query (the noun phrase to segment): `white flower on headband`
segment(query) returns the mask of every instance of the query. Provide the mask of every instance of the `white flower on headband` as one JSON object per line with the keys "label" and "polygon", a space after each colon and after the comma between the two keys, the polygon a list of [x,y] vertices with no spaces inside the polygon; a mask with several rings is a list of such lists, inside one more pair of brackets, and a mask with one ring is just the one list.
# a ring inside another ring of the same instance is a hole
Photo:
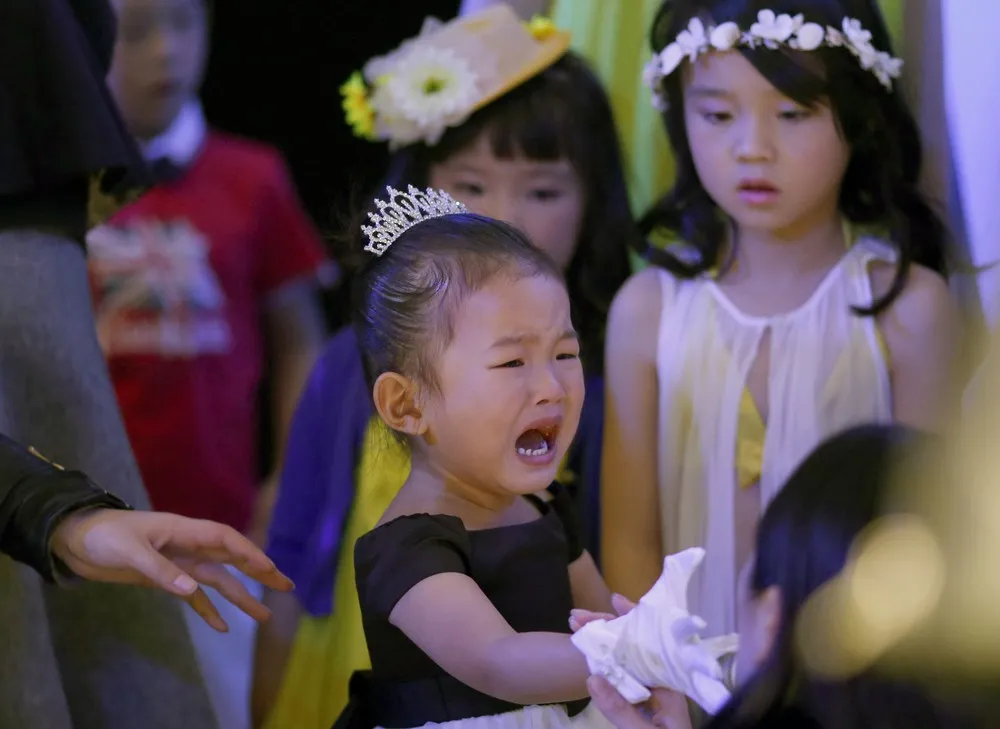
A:
{"label": "white flower on headband", "polygon": [[664,112],[668,107],[666,99],[663,93],[659,90],[658,81],[665,75],[662,70],[662,62],[660,54],[654,54],[651,59],[647,62],[643,70],[643,84],[652,90],[652,105],[655,110],[659,112]]}
{"label": "white flower on headband", "polygon": [[826,32],[821,25],[814,23],[805,23],[796,31],[795,38],[791,39],[789,43],[792,48],[804,51],[812,51],[817,49],[823,44],[826,37]]}
{"label": "white flower on headband", "polygon": [[842,23],[843,33],[849,44],[855,47],[871,47],[872,33],[861,26],[860,21],[856,19],[845,18]]}
{"label": "white flower on headband", "polygon": [[777,14],[766,8],[758,13],[757,20],[746,32],[741,31],[737,24],[731,21],[707,28],[701,18],[692,18],[686,29],[680,32],[675,40],[653,57],[644,70],[644,82],[653,92],[653,107],[662,112],[668,107],[661,86],[663,79],[673,73],[686,58],[693,63],[699,55],[714,51],[722,52],[731,50],[741,45],[751,48],[763,47],[774,50],[784,45],[796,50],[813,51],[825,45],[829,47],[843,47],[855,56],[862,68],[871,72],[887,90],[892,91],[892,81],[901,75],[903,61],[873,47],[871,32],[863,28],[859,20],[844,17],[840,30],[805,21],[804,15]]}
{"label": "white flower on headband", "polygon": [[[792,35],[796,29],[796,20],[787,14],[776,15],[772,10],[763,10],[758,13],[758,21],[751,25],[749,35],[751,39],[762,41],[767,48],[777,48],[778,44],[786,42]],[[801,21],[802,15],[796,17]]]}

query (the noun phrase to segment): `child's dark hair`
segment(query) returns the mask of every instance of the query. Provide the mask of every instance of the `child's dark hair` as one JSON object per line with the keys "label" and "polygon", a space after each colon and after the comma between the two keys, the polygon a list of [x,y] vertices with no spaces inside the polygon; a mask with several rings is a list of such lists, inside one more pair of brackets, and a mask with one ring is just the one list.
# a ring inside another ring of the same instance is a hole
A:
{"label": "child's dark hair", "polygon": [[629,250],[638,247],[639,232],[630,209],[616,127],[605,89],[584,61],[570,52],[546,70],[478,111],[460,126],[448,129],[436,145],[413,144],[394,155],[389,173],[379,189],[384,191],[386,184],[402,190],[410,183],[422,189],[427,186],[431,168],[469,147],[484,133],[488,134],[494,155],[505,160],[520,154],[532,160],[553,161],[565,159],[572,165],[584,185],[585,207],[579,242],[565,273],[575,324],[580,334],[583,365],[588,372],[599,373],[603,370],[605,325],[612,298],[630,274]]}
{"label": "child's dark hair", "polygon": [[[900,92],[898,79],[890,92],[844,48],[822,47],[807,54],[820,59],[824,70],[818,74],[814,64],[802,63],[803,52],[740,47],[739,52],[784,95],[808,107],[828,99],[842,135],[852,152],[841,188],[840,211],[852,223],[882,226],[898,251],[898,270],[889,291],[868,309],[856,309],[860,315],[875,315],[888,307],[903,290],[910,264],[916,262],[944,274],[947,231],[941,219],[918,189],[923,155],[919,129]],[[700,255],[694,263],[649,245],[642,251],[651,261],[686,279],[720,265],[728,222],[700,182],[689,146],[684,122],[683,73],[675,72],[662,81],[669,108],[662,114],[676,159],[677,179],[673,190],[642,217],[640,227],[647,235],[655,231],[670,232],[695,247]],[[840,29],[844,17],[856,18],[872,35],[871,42],[877,49],[892,53],[890,36],[873,0],[666,0],[659,10],[651,29],[651,45],[656,53],[673,41],[694,16],[715,23],[732,21],[748,29],[761,9],[771,9],[777,14],[804,15],[806,21]]]}
{"label": "child's dark hair", "polygon": [[434,360],[450,342],[453,335],[454,311],[461,301],[501,275],[516,279],[535,276],[546,276],[563,283],[563,275],[557,264],[545,253],[531,244],[523,234],[505,223],[474,214],[454,214],[423,221],[404,232],[379,258],[374,256],[358,273],[353,291],[352,322],[357,335],[369,391],[378,377],[385,372],[395,372],[416,378],[425,386],[436,387]]}
{"label": "child's dark hair", "polygon": [[958,729],[952,707],[935,699],[921,684],[868,671],[848,679],[828,681],[810,674],[802,664],[795,647],[796,623],[805,604],[820,587],[843,571],[857,537],[887,510],[891,485],[898,470],[937,456],[941,445],[933,438],[897,425],[864,425],[842,432],[819,445],[801,464],[763,514],[757,532],[754,563],[748,587],[754,596],[773,586],[781,592],[781,621],[770,655],[708,726],[712,729],[754,729],[758,727],[789,726],[828,729]]}

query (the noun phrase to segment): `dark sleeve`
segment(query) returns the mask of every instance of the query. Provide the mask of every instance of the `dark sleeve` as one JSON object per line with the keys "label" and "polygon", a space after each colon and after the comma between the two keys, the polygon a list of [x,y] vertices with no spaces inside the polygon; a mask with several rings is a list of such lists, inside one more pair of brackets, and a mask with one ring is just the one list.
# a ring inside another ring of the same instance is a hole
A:
{"label": "dark sleeve", "polygon": [[379,527],[360,538],[355,546],[355,566],[358,591],[362,612],[387,620],[398,601],[414,586],[433,575],[452,572],[470,575],[469,560],[471,548],[467,532],[459,519],[447,516],[420,514],[398,518]]}
{"label": "dark sleeve", "polygon": [[68,516],[77,511],[90,508],[129,508],[124,502],[96,486],[86,475],[78,471],[66,471],[37,456],[5,436],[0,435],[0,552],[33,568],[48,581],[53,582],[57,566],[50,555],[49,546],[56,527]]}
{"label": "dark sleeve", "polygon": [[568,489],[563,485],[556,483],[548,488],[552,498],[548,503],[558,516],[563,525],[568,547],[568,563],[575,562],[583,553],[585,549],[583,541],[583,535],[576,506]]}

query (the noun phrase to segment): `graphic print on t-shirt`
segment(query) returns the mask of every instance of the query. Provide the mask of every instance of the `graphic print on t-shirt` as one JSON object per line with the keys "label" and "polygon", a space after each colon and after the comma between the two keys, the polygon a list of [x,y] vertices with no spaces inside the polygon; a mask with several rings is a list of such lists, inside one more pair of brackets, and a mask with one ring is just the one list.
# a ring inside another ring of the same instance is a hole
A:
{"label": "graphic print on t-shirt", "polygon": [[144,354],[173,357],[193,357],[206,354],[222,354],[229,351],[232,339],[231,329],[225,315],[226,299],[209,259],[209,241],[185,219],[173,221],[134,220],[122,224],[100,226],[88,235],[89,266],[95,301],[95,313],[101,345],[107,356]]}

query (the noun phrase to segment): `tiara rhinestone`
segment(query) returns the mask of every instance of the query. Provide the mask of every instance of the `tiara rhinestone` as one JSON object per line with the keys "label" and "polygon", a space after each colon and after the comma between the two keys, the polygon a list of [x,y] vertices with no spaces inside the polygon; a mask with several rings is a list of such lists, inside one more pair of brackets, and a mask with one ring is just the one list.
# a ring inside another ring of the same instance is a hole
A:
{"label": "tiara rhinestone", "polygon": [[390,186],[386,188],[387,200],[378,199],[374,200],[378,213],[369,212],[368,216],[373,225],[360,227],[368,242],[364,250],[380,257],[401,234],[418,223],[428,219],[468,212],[466,206],[443,191],[428,188],[422,192],[410,184],[404,194]]}

